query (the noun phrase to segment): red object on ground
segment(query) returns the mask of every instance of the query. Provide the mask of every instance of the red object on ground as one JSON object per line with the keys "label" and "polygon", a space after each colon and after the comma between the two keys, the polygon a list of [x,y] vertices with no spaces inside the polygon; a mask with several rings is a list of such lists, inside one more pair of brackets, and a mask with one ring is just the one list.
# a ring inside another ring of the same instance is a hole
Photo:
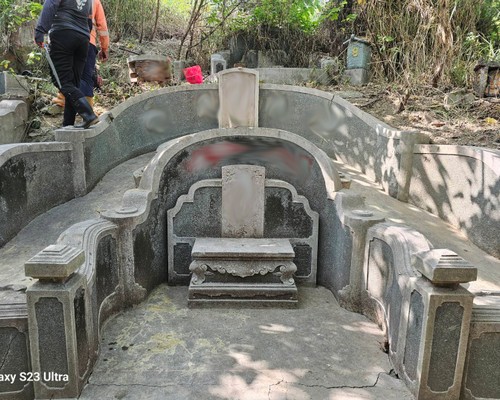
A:
{"label": "red object on ground", "polygon": [[194,66],[190,67],[184,69],[183,72],[187,81],[192,84],[199,84],[203,83],[203,77],[202,73],[201,68],[198,64]]}

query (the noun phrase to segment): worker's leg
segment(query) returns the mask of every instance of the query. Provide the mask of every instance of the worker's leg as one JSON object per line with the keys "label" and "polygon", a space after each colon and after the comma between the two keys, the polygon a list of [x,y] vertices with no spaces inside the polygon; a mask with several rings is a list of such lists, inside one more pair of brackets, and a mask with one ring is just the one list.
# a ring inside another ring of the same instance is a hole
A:
{"label": "worker's leg", "polygon": [[[74,126],[78,128],[87,128],[97,122],[99,121],[93,110],[92,106],[79,88],[78,91],[83,94],[73,105],[84,121],[80,124]],[[75,83],[78,88],[81,86],[83,73],[84,73],[88,53],[89,41],[82,43],[75,51],[74,71]]]}
{"label": "worker's leg", "polygon": [[67,101],[65,104],[63,118],[63,127],[67,126],[71,126],[74,125],[76,117],[76,111],[72,103],[73,102]]}
{"label": "worker's leg", "polygon": [[97,49],[94,45],[90,43],[88,49],[87,57],[82,76],[81,80],[80,89],[84,95],[88,98],[92,98],[94,94],[93,92],[94,86],[94,78],[96,61]]}
{"label": "worker's leg", "polygon": [[68,107],[68,114],[65,113],[65,123],[69,123],[72,115],[67,103],[70,103],[74,111],[81,115],[84,121],[79,127],[85,128],[98,119],[79,88],[81,78],[85,64],[89,42],[86,36],[72,30],[62,30],[60,31],[53,31],[50,36],[51,42],[51,55],[61,83],[61,91],[64,95],[66,99],[66,107]]}

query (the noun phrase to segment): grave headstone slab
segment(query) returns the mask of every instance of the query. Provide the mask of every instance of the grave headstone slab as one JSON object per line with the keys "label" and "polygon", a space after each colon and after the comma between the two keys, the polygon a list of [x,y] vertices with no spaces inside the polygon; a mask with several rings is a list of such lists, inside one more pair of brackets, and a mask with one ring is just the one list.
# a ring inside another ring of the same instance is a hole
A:
{"label": "grave headstone slab", "polygon": [[239,68],[226,70],[219,73],[219,98],[220,102],[219,117],[219,127],[224,128],[247,127],[258,127],[259,76],[258,72],[250,69]]}
{"label": "grave headstone slab", "polygon": [[264,201],[265,167],[246,165],[233,165],[231,166],[222,167],[222,236],[233,238],[258,238],[263,236],[264,230]]}

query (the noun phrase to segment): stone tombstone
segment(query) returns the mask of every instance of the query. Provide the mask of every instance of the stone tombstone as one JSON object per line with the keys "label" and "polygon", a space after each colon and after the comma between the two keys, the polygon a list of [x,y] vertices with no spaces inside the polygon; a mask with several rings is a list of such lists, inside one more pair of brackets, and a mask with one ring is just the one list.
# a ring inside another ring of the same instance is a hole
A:
{"label": "stone tombstone", "polygon": [[219,127],[224,128],[247,127],[258,127],[258,120],[259,78],[258,71],[242,68],[224,70],[219,73],[219,98],[220,102],[219,117]]}
{"label": "stone tombstone", "polygon": [[246,165],[232,165],[222,167],[222,236],[232,238],[259,238],[263,237],[264,229],[264,201],[265,167]]}
{"label": "stone tombstone", "polygon": [[222,55],[221,55],[217,53],[211,56],[211,74],[212,76],[226,69],[227,69],[227,62]]}

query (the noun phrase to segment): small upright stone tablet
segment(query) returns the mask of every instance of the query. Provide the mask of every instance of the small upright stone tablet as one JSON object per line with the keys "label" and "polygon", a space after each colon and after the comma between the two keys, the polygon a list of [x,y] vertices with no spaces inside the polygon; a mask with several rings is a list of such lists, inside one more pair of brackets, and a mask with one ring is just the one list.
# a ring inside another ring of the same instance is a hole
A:
{"label": "small upright stone tablet", "polygon": [[265,175],[265,168],[251,165],[233,165],[222,167],[222,237],[231,238],[259,238],[263,237],[264,229],[264,197]]}

